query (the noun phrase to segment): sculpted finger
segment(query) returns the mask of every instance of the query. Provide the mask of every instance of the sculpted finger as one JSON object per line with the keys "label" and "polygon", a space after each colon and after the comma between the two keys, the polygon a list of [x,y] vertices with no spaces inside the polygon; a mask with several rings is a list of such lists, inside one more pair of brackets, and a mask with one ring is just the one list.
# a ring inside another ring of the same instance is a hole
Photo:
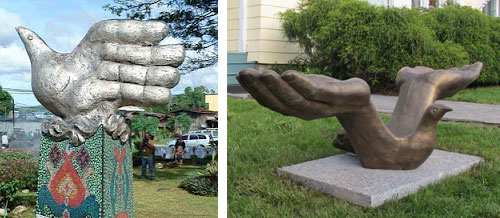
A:
{"label": "sculpted finger", "polygon": [[241,71],[237,77],[237,79],[244,89],[249,92],[252,96],[258,102],[262,105],[270,109],[285,115],[291,116],[295,114],[299,114],[299,112],[294,109],[288,107],[272,94],[269,90],[259,78],[260,73],[258,71],[248,68],[250,69],[245,69]]}
{"label": "sculpted finger", "polygon": [[167,24],[162,21],[152,20],[148,21],[126,20],[107,20],[96,23],[92,26],[85,38],[85,40],[92,42],[111,42],[128,44],[151,45],[156,44],[166,37],[168,30]]}
{"label": "sculpted finger", "polygon": [[260,76],[260,78],[271,92],[286,105],[291,108],[294,108],[299,111],[302,111],[302,114],[308,114],[313,113],[319,116],[328,116],[330,112],[335,109],[333,107],[323,103],[319,102],[311,101],[305,98],[298,92],[294,89],[286,82],[282,79],[280,75],[273,71],[268,70],[263,72]]}
{"label": "sculpted finger", "polygon": [[122,102],[121,101],[121,106],[133,105],[135,106],[144,105],[149,106],[156,105],[165,104],[169,103],[171,98],[170,89],[162,87],[152,86],[144,86],[133,84],[121,83],[121,88],[120,90]]}
{"label": "sculpted finger", "polygon": [[140,85],[157,86],[168,88],[172,88],[177,85],[180,79],[180,73],[176,68],[167,66],[155,66],[147,67],[136,65],[123,64],[106,61],[102,61],[98,68],[98,78],[103,80],[112,81],[117,81],[125,83],[132,83]]}
{"label": "sculpted finger", "polygon": [[295,71],[286,71],[282,77],[288,84],[300,93],[307,99],[326,103],[338,106],[360,106],[368,104],[370,99],[370,89],[367,83],[363,80],[358,78],[354,78],[343,81],[321,75],[305,75]]}
{"label": "sculpted finger", "polygon": [[105,60],[114,62],[125,63],[130,63],[151,66],[149,65],[166,66],[171,66],[176,67],[182,64],[185,57],[185,51],[183,45],[174,45],[152,46],[145,46],[125,44],[109,43],[104,43],[101,49],[101,57]]}
{"label": "sculpted finger", "polygon": [[483,65],[481,62],[477,62],[471,65],[466,65],[459,69],[458,68],[454,68],[446,70],[450,75],[446,77],[442,76],[438,81],[440,85],[439,88],[439,92],[438,99],[441,99],[455,95],[458,92],[465,88],[479,77]]}
{"label": "sculpted finger", "polygon": [[94,80],[89,80],[76,87],[73,91],[73,95],[75,99],[74,102],[79,102],[74,106],[78,109],[82,110],[86,110],[93,107],[98,102],[108,101],[111,102],[120,99],[120,95],[121,86],[119,82],[110,81]]}

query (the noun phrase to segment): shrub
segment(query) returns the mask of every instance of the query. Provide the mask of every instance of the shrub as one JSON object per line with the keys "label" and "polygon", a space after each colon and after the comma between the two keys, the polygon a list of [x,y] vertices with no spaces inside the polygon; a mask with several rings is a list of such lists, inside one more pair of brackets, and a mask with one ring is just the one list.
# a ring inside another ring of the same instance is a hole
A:
{"label": "shrub", "polygon": [[198,176],[198,177],[189,178],[182,181],[180,185],[180,188],[182,188],[188,191],[193,194],[197,195],[206,196],[217,196],[218,192],[218,182],[217,177]]}
{"label": "shrub", "polygon": [[32,205],[36,205],[37,197],[37,196],[36,192],[31,192],[27,193],[17,192],[18,193],[14,194],[13,202],[15,202],[11,205],[26,205],[24,206]]}
{"label": "shrub", "polygon": [[436,38],[441,41],[449,41],[461,45],[468,54],[470,63],[481,61],[484,63],[483,69],[479,78],[476,83],[486,85],[498,84],[500,80],[500,36],[500,23],[499,19],[486,15],[475,9],[468,7],[452,6],[429,11],[428,14],[427,24],[431,29],[435,31]]}
{"label": "shrub", "polygon": [[35,158],[28,154],[22,151],[12,150],[14,151],[7,151],[0,153],[0,182],[5,184],[10,182],[15,181],[18,189],[28,189],[32,191],[36,191],[37,187],[38,173],[38,164]]}
{"label": "shrub", "polygon": [[299,3],[299,10],[289,10],[282,13],[284,34],[289,40],[298,42],[307,55],[307,70],[311,73],[319,73],[341,79],[347,79],[353,77],[359,77],[365,80],[375,89],[395,89],[394,80],[399,69],[405,66],[425,66],[437,69],[459,67],[477,61],[483,61],[485,67],[478,83],[483,84],[497,84],[500,64],[498,44],[500,37],[498,23],[498,19],[489,17],[471,8],[454,6],[431,10],[427,12],[417,9],[385,7],[378,7],[362,1],[350,0],[307,0]]}
{"label": "shrub", "polygon": [[[11,202],[14,200],[14,196],[18,189],[18,181],[16,180],[12,180],[14,181],[6,182],[0,182],[0,205],[2,205],[1,207],[2,209],[5,204],[6,206],[6,202],[10,203]],[[9,207],[13,207],[11,203]]]}
{"label": "shrub", "polygon": [[21,150],[17,150],[11,149],[13,150],[7,150],[0,152],[0,160],[6,160],[4,161],[13,160],[35,160],[37,159],[25,151]]}
{"label": "shrub", "polygon": [[208,196],[218,196],[218,162],[216,159],[216,151],[212,155],[212,161],[206,165],[205,171],[197,173],[201,176],[188,178],[182,181],[179,187],[184,189],[195,195]]}

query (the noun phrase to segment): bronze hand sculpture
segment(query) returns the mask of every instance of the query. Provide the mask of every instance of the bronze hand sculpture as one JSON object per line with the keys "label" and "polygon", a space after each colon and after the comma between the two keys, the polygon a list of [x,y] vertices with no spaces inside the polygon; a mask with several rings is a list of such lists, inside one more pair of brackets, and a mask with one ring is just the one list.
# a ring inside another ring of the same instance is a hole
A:
{"label": "bronze hand sculpture", "polygon": [[436,127],[439,120],[451,109],[443,105],[433,103],[438,99],[452,96],[478,78],[483,64],[479,62],[472,65],[444,70],[435,70],[425,67],[403,68],[398,72],[396,83],[399,89],[399,99],[389,122],[385,125],[377,114],[375,107],[370,99],[370,88],[366,82],[358,78],[341,81],[327,76],[302,74],[295,71],[288,71],[280,75],[273,71],[268,70],[260,73],[253,69],[246,69],[240,72],[237,78],[239,82],[261,105],[288,116],[293,116],[307,120],[336,116],[344,128],[339,131],[333,145],[349,152],[354,152],[358,154],[363,167],[378,169],[414,169],[421,165],[432,152],[436,144]]}
{"label": "bronze hand sculpture", "polygon": [[31,61],[32,69],[32,86],[36,99],[55,115],[51,122],[45,122],[42,126],[42,131],[58,140],[70,138],[74,144],[82,143],[89,137],[95,133],[101,124],[115,138],[119,138],[123,142],[127,141],[130,131],[123,118],[117,119],[115,115],[118,108],[122,106],[132,105],[137,106],[167,104],[170,100],[170,88],[174,87],[179,81],[180,75],[176,67],[183,62],[185,55],[183,45],[157,45],[161,40],[165,38],[168,31],[167,25],[161,21],[111,20],[107,20],[94,24],[73,52],[66,54],[57,53],[47,46],[45,42],[34,32],[24,27],[18,27],[17,31],[25,46]]}

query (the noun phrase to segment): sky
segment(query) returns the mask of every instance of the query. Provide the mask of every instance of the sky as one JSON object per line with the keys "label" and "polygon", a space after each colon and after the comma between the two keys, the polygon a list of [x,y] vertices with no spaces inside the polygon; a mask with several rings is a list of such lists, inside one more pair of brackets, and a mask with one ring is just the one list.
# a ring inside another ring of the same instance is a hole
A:
{"label": "sky", "polygon": [[[2,0],[0,3],[0,85],[5,88],[23,89],[27,89],[31,90],[31,68],[29,59],[22,43],[15,30],[15,26],[24,26],[34,31],[44,39],[51,48],[58,52],[65,53],[71,52],[85,35],[90,27],[95,23],[102,20],[120,18],[101,8],[104,4],[112,3],[112,0],[96,1],[72,0]],[[173,94],[178,94],[183,93],[184,89],[189,86],[193,87],[202,85],[210,89],[217,90],[218,69],[216,65],[211,67],[184,74],[176,87],[171,90]],[[28,105],[32,106],[40,104],[32,94],[13,94],[14,100],[19,105]],[[175,43],[176,39],[166,39],[160,44],[171,43]]]}

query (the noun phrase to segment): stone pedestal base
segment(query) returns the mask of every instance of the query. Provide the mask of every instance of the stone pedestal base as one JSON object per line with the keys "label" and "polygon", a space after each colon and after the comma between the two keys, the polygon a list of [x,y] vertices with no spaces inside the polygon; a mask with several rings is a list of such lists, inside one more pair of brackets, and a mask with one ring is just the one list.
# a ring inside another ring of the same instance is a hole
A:
{"label": "stone pedestal base", "polygon": [[131,149],[129,144],[122,145],[118,140],[114,140],[101,128],[83,144],[76,147],[72,147],[69,140],[57,142],[46,136],[42,136],[40,151],[37,206],[36,217],[58,217],[85,218],[106,217],[121,218],[134,216],[132,161]]}
{"label": "stone pedestal base", "polygon": [[362,167],[358,157],[352,154],[343,154],[298,164],[281,168],[277,170],[278,174],[285,176],[310,188],[316,189],[355,204],[366,207],[376,207],[382,205],[386,201],[394,198],[399,199],[416,192],[421,188],[427,186],[428,184],[435,183],[447,176],[458,174],[483,161],[483,158],[474,156],[438,150],[434,150],[430,157],[418,168],[414,170],[381,170],[367,169]]}

